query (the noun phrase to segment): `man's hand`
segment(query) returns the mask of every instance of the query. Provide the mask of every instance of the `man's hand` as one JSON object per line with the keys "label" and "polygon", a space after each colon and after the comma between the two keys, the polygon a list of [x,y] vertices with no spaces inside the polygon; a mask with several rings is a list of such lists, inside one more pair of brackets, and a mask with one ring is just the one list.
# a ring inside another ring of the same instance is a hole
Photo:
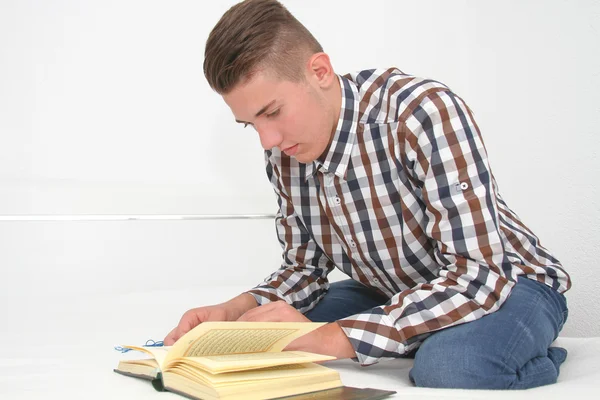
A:
{"label": "man's hand", "polygon": [[282,301],[275,301],[250,310],[243,314],[237,321],[267,322],[312,322],[293,307]]}
{"label": "man's hand", "polygon": [[[295,340],[288,345],[284,350],[291,350],[302,351],[333,356],[339,359],[356,357],[356,355],[352,346],[346,335],[338,324],[334,322],[323,326]],[[294,322],[310,322],[310,320],[294,308],[283,301],[277,301],[252,309],[241,316],[237,321]]]}
{"label": "man's hand", "polygon": [[258,306],[252,295],[245,293],[227,302],[216,305],[191,309],[184,313],[179,323],[164,339],[164,344],[168,346],[173,345],[179,338],[202,322],[213,321],[234,321],[247,311]]}

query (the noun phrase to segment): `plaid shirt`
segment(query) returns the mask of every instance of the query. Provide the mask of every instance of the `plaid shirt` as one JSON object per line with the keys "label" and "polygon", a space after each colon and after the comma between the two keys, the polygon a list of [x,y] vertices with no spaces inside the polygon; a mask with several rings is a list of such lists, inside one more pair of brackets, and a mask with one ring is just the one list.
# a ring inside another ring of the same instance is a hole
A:
{"label": "plaid shirt", "polygon": [[440,82],[413,77],[393,68],[386,70],[368,70],[339,77],[342,90],[342,106],[337,129],[326,153],[311,164],[302,164],[275,148],[265,152],[268,176],[276,193],[279,205],[276,221],[277,234],[283,249],[282,267],[250,292],[260,304],[283,299],[301,312],[311,310],[328,291],[327,273],[336,267],[352,278],[388,297],[386,304],[337,321],[354,347],[358,360],[365,366],[381,359],[396,358],[418,347],[431,332],[478,319],[497,310],[507,298],[519,275],[542,282],[562,293],[570,287],[570,279],[560,264],[501,198],[490,168],[481,135],[470,110],[462,100]]}

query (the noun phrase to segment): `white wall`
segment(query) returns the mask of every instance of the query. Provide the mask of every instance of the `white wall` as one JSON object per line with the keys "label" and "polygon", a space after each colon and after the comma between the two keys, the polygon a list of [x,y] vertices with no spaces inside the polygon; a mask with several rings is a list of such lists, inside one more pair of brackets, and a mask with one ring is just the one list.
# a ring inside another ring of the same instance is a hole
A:
{"label": "white wall", "polygon": [[[253,132],[238,127],[225,105],[208,87],[202,75],[203,46],[211,27],[234,1],[67,1],[0,0],[0,215],[272,213],[276,210],[273,195],[264,175],[260,145]],[[444,81],[470,105],[481,127],[500,190],[509,204],[560,259],[573,277],[574,286],[568,295],[572,314],[563,334],[581,336],[600,335],[600,278],[596,272],[600,218],[599,174],[600,78],[600,2],[592,1],[316,1],[287,0],[283,2],[318,37],[339,72],[376,67],[397,66],[406,72]],[[2,222],[0,216],[0,295],[13,299],[34,292],[41,296],[56,292],[92,293],[161,285],[170,288],[220,283],[210,267],[229,268],[231,279],[245,284],[259,280],[279,262],[271,221],[243,221],[220,224],[205,221],[115,222]],[[228,242],[252,252],[242,264],[230,255]],[[237,227],[242,231],[231,233],[223,227]],[[182,280],[178,277],[191,273],[195,279]]]}

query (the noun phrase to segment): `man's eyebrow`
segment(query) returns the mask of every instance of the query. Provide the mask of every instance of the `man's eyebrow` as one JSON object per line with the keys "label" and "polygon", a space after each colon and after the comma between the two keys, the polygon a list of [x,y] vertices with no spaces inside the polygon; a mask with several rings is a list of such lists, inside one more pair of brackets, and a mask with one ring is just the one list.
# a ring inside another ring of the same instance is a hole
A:
{"label": "man's eyebrow", "polygon": [[[277,100],[273,100],[270,102],[262,108],[256,113],[255,117],[257,117],[265,113],[276,101]],[[238,123],[245,124],[250,124],[247,122],[236,119],[237,124]]]}
{"label": "man's eyebrow", "polygon": [[276,100],[272,100],[272,101],[259,110],[256,114],[255,117],[257,117],[261,115],[266,112],[266,110],[276,102]]}

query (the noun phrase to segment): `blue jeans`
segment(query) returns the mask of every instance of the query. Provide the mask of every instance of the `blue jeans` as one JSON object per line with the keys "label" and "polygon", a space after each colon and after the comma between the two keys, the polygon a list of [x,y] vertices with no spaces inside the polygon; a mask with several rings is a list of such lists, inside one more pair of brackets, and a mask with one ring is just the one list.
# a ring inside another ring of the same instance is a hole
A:
{"label": "blue jeans", "polygon": [[[521,276],[509,297],[499,310],[475,321],[440,330],[427,337],[414,355],[414,365],[410,373],[410,379],[416,386],[439,388],[490,389],[525,389],[555,383],[559,373],[559,368],[568,353],[562,348],[549,346],[557,337],[567,318],[568,311],[565,297],[545,285]],[[310,320],[317,322],[331,322],[386,303],[388,299],[353,280],[332,283],[328,293],[314,308],[305,314]]]}

